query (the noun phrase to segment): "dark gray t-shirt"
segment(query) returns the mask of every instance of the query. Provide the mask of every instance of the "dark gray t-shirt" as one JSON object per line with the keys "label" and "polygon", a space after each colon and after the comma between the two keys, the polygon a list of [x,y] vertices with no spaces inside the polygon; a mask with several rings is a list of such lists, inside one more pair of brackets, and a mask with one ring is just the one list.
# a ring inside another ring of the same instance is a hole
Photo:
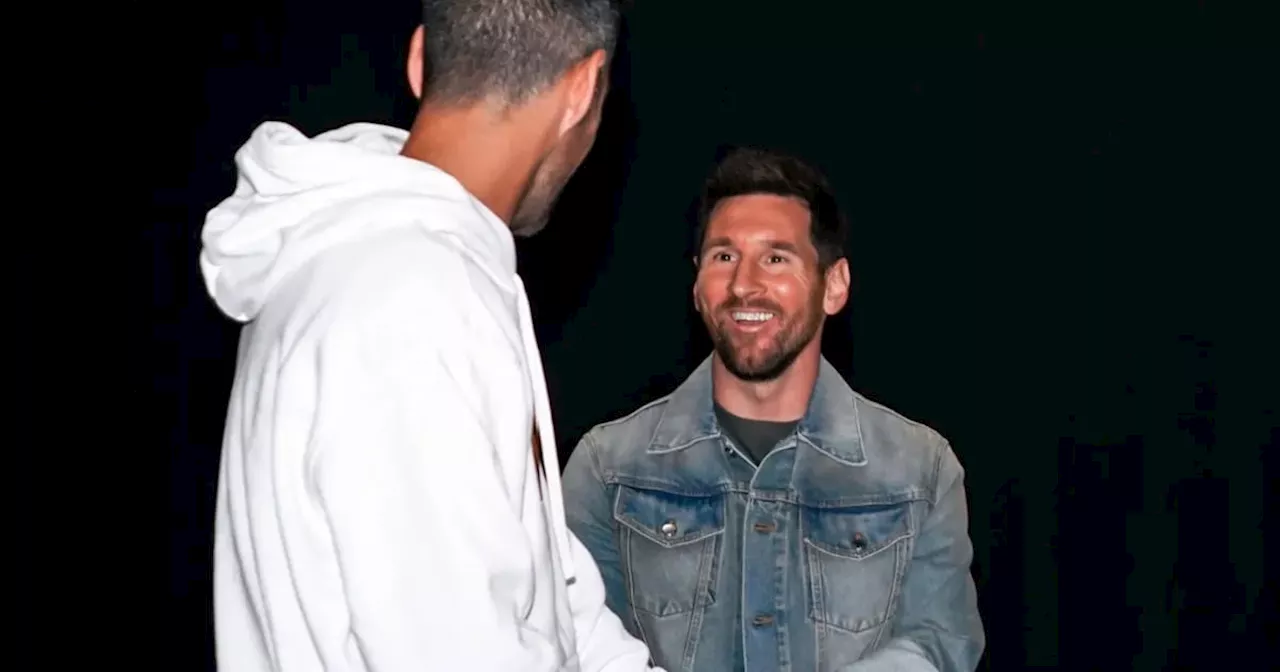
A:
{"label": "dark gray t-shirt", "polygon": [[737,416],[723,409],[719,404],[715,404],[714,409],[719,423],[722,429],[737,447],[745,451],[755,464],[759,465],[764,458],[779,442],[793,431],[799,421],[780,422],[748,419]]}

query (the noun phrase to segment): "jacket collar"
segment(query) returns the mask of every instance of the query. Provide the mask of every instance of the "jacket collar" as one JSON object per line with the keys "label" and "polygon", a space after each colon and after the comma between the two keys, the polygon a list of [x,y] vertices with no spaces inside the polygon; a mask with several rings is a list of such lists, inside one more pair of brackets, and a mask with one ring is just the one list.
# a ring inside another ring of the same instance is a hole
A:
{"label": "jacket collar", "polygon": [[[867,463],[855,394],[826,358],[822,358],[818,377],[806,412],[796,429],[798,440],[844,464],[851,466],[862,466]],[[680,451],[705,440],[720,437],[721,431],[715,415],[711,371],[712,356],[708,356],[698,367],[668,398],[647,451],[651,454],[662,454]]]}

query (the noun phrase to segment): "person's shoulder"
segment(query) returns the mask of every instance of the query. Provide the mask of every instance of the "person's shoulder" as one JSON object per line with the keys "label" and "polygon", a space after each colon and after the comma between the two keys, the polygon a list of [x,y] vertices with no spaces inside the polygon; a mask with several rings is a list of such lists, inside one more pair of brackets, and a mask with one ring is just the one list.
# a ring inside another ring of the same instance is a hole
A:
{"label": "person's shoulder", "polygon": [[957,459],[948,438],[932,426],[881,403],[869,399],[855,391],[853,395],[860,434],[867,452],[896,464],[898,468],[917,472],[928,477],[935,477],[942,461]]}
{"label": "person's shoulder", "polygon": [[860,423],[865,431],[869,429],[895,444],[914,446],[934,446],[946,442],[945,438],[934,428],[922,421],[909,417],[901,412],[882,403],[872,400],[857,392],[852,392],[857,415]]}
{"label": "person's shoulder", "polygon": [[463,336],[471,316],[492,294],[484,269],[448,234],[411,226],[386,230],[335,249],[317,258],[307,281],[317,294],[317,320],[329,333],[376,338],[402,333],[430,333],[434,342]]}
{"label": "person's shoulder", "polygon": [[616,463],[633,459],[643,454],[651,443],[663,415],[671,401],[671,395],[666,395],[643,405],[623,415],[597,424],[586,432],[581,443],[600,463]]}
{"label": "person's shoulder", "polygon": [[348,301],[374,309],[381,306],[398,307],[405,302],[421,306],[426,299],[433,305],[466,293],[469,261],[444,235],[410,226],[405,226],[383,232],[348,246],[322,263],[322,271],[338,274],[341,284],[339,291]]}

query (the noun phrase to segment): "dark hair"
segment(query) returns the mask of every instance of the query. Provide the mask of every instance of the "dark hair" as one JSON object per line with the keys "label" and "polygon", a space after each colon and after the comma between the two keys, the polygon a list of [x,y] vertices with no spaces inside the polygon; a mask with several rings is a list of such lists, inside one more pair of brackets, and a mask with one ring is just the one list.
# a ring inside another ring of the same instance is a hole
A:
{"label": "dark hair", "polygon": [[746,147],[732,149],[720,160],[707,179],[698,205],[695,256],[700,254],[710,216],[719,202],[735,196],[751,194],[771,194],[798,198],[807,204],[810,214],[810,238],[818,253],[820,269],[824,271],[845,255],[844,246],[847,233],[847,223],[823,174],[814,166],[794,156],[775,151]]}
{"label": "dark hair", "polygon": [[619,0],[423,0],[424,52],[423,98],[450,103],[471,102],[494,95],[509,105],[519,105],[559,78],[571,65],[601,49],[611,56],[616,42],[621,10]]}

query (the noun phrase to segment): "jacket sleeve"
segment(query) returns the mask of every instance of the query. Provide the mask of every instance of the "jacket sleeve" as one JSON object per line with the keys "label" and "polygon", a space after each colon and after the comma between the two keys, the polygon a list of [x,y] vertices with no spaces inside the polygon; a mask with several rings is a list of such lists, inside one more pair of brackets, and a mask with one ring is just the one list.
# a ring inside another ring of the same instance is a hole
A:
{"label": "jacket sleeve", "polygon": [[977,605],[976,588],[970,572],[973,550],[968,533],[968,519],[963,470],[951,447],[944,442],[938,456],[936,496],[916,541],[912,559],[905,575],[899,611],[892,625],[891,639],[865,658],[844,668],[841,672],[971,672],[977,668],[985,646],[985,637]]}
{"label": "jacket sleeve", "polygon": [[595,447],[588,433],[579,443],[570,456],[562,477],[567,524],[572,532],[593,558],[603,583],[606,606],[629,627],[631,622],[630,605],[626,589],[620,555],[613,528],[612,503],[597,467],[594,453]]}
{"label": "jacket sleeve", "polygon": [[580,668],[581,672],[629,672],[637,670],[665,671],[653,665],[647,645],[627,632],[618,616],[606,606],[604,585],[595,563],[582,542],[571,531],[570,540],[575,557],[576,579],[568,588],[576,632]]}
{"label": "jacket sleeve", "polygon": [[319,503],[316,526],[328,526],[336,556],[350,621],[351,644],[373,672],[440,670],[552,672],[559,669],[557,635],[529,629],[525,619],[533,597],[534,564],[530,544],[507,484],[523,471],[502,465],[489,432],[499,424],[487,416],[482,403],[486,382],[480,354],[461,333],[465,321],[446,307],[426,311],[419,296],[373,298],[377,305],[357,307],[358,319],[336,319],[317,349],[315,362],[318,414],[310,430],[313,495]]}
{"label": "jacket sleeve", "polygon": [[566,515],[578,570],[577,580],[569,590],[579,628],[579,646],[584,672],[608,671],[628,669],[645,669],[650,660],[647,646],[628,632],[624,625],[630,617],[620,559],[613,532],[610,499],[595,464],[594,447],[589,437],[583,438],[571,454],[562,477]]}

